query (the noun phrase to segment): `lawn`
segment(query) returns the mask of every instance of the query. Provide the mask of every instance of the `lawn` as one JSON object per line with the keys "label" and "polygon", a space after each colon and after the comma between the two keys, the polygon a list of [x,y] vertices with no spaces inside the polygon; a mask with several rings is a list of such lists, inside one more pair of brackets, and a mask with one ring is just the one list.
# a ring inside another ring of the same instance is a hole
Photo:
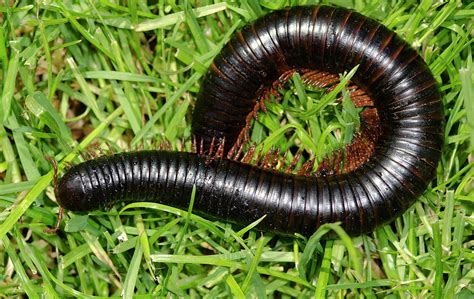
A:
{"label": "lawn", "polygon": [[[56,225],[59,209],[55,200],[53,159],[62,173],[71,165],[104,153],[153,148],[160,144],[172,150],[192,150],[191,117],[200,82],[212,60],[232,35],[247,23],[273,10],[288,6],[320,3],[308,0],[176,1],[97,0],[77,1],[0,1],[0,297],[28,298],[97,297],[266,297],[287,297],[474,298],[474,179],[474,80],[472,56],[474,4],[469,1],[433,1],[343,0],[322,2],[350,8],[379,21],[396,32],[420,53],[436,78],[443,100],[446,121],[445,144],[435,179],[415,204],[397,220],[366,235],[350,238],[335,225],[328,226],[308,239],[301,236],[285,237],[206,219],[193,213],[154,203],[119,204],[108,210],[85,214],[66,212],[56,233],[47,232]],[[254,121],[250,133],[251,142],[267,150],[271,147],[287,153],[283,163],[290,164],[298,147],[304,158],[322,158],[347,144],[357,132],[359,118],[350,102],[337,103],[338,93],[329,93],[304,85],[297,74],[280,91],[279,100],[272,97]],[[332,241],[320,237],[327,230],[340,231],[339,237]],[[306,107],[318,106],[318,118],[304,113]]]}

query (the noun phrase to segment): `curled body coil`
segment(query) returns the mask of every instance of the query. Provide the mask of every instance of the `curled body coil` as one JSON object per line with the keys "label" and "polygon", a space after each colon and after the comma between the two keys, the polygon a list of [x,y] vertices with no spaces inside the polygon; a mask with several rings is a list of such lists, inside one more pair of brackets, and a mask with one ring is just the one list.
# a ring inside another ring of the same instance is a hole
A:
{"label": "curled body coil", "polygon": [[194,110],[192,126],[194,133],[208,148],[214,139],[225,139],[224,153],[229,152],[247,125],[246,119],[258,103],[258,98],[287,72],[308,69],[337,74],[360,66],[351,80],[373,99],[378,114],[380,134],[372,153],[361,165],[347,173],[316,177],[282,173],[223,158],[209,161],[204,154],[158,151],[147,151],[106,156],[79,164],[70,169],[60,181],[57,190],[58,203],[69,210],[88,211],[110,205],[119,200],[139,200],[158,202],[184,208],[188,207],[192,186],[197,186],[194,210],[226,221],[247,224],[267,215],[257,228],[286,234],[299,233],[310,236],[323,223],[341,222],[344,229],[353,235],[369,232],[379,225],[390,222],[406,210],[422,193],[433,178],[441,153],[444,132],[442,104],[435,80],[421,57],[393,32],[377,22],[351,10],[327,6],[308,6],[275,11],[246,26],[232,38],[214,60],[205,78]]}

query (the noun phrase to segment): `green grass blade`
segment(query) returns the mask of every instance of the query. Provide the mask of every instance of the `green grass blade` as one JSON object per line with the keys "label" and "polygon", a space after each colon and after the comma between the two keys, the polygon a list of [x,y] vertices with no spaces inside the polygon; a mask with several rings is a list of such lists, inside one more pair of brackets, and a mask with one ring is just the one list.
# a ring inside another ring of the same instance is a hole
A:
{"label": "green grass blade", "polygon": [[[140,23],[133,27],[137,31],[149,31],[164,28],[175,24],[184,21],[185,17],[185,12],[179,12],[171,14],[152,20],[148,20]],[[206,6],[195,9],[194,13],[195,13],[196,17],[201,17],[216,13],[226,9],[226,3],[218,3]]]}

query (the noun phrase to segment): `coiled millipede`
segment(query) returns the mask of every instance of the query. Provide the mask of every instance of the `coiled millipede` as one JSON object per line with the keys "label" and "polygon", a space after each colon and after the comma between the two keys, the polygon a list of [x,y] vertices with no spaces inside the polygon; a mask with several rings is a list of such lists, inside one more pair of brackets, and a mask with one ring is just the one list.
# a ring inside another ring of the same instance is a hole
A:
{"label": "coiled millipede", "polygon": [[[257,228],[285,234],[299,233],[308,236],[324,223],[341,222],[342,227],[352,236],[372,231],[377,226],[390,222],[405,211],[422,193],[433,178],[441,152],[444,134],[442,104],[435,80],[424,62],[416,52],[393,32],[377,22],[351,10],[327,6],[311,6],[286,9],[268,14],[234,35],[213,62],[205,78],[194,110],[192,126],[195,136],[206,150],[215,142],[215,152],[220,152],[217,158],[209,159],[209,154],[198,150],[198,153],[155,151],[132,152],[100,157],[74,166],[59,181],[56,192],[59,204],[68,210],[79,211],[95,210],[121,200],[158,202],[182,208],[188,208],[193,187],[197,187],[193,210],[226,221],[248,224],[266,215]],[[242,137],[248,128],[249,118],[260,104],[259,100],[296,70],[309,83],[324,86],[337,81],[337,75],[358,66],[357,71],[351,80],[359,89],[353,95],[354,104],[362,106],[369,103],[375,107],[363,111],[362,141],[357,139],[346,150],[344,168],[332,174],[316,176],[284,173],[244,163],[236,157],[235,149],[241,147]],[[349,158],[363,143],[368,154],[359,159]],[[364,132],[371,138],[364,138]]]}

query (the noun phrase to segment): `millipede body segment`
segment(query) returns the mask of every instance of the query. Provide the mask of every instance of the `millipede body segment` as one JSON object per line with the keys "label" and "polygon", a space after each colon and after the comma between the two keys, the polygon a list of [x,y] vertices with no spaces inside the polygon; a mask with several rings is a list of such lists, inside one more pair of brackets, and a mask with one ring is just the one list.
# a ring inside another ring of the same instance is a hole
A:
{"label": "millipede body segment", "polygon": [[441,152],[444,134],[442,105],[435,81],[421,57],[393,32],[377,22],[350,10],[328,6],[307,6],[275,11],[246,26],[232,38],[214,60],[205,78],[194,110],[192,126],[195,135],[208,149],[215,140],[225,140],[222,157],[227,155],[247,130],[249,117],[262,97],[285,74],[302,70],[312,70],[336,75],[359,66],[351,80],[372,100],[377,111],[379,135],[374,143],[371,155],[347,171],[319,177],[282,173],[225,158],[210,159],[206,154],[162,151],[148,151],[118,154],[94,159],[72,167],[59,182],[56,193],[59,204],[64,208],[75,211],[88,211],[108,206],[120,200],[158,202],[183,208],[188,208],[192,187],[196,185],[195,211],[226,221],[247,224],[267,215],[257,228],[285,234],[299,233],[310,236],[323,223],[341,222],[344,229],[353,235],[369,232],[379,225],[388,223],[405,211],[422,193],[433,178]]}

